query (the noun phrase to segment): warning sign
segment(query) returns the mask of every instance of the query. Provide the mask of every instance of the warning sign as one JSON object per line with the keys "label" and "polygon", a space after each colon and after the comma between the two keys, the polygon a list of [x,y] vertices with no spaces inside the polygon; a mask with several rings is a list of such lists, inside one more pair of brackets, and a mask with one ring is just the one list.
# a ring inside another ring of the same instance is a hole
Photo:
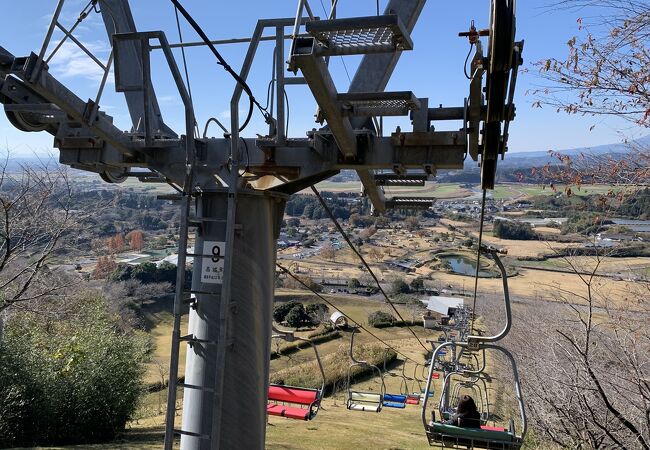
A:
{"label": "warning sign", "polygon": [[223,280],[225,251],[225,242],[209,241],[204,241],[203,245],[202,272],[201,279],[202,283],[217,284],[222,284]]}

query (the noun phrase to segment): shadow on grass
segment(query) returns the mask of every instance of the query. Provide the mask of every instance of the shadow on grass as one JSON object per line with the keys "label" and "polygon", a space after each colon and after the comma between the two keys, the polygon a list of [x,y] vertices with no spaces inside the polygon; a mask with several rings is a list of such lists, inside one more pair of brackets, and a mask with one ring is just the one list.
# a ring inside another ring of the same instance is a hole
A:
{"label": "shadow on grass", "polygon": [[107,449],[155,449],[162,448],[164,441],[164,426],[157,426],[146,428],[137,428],[131,429],[119,434],[114,441],[98,444],[92,444],[74,445],[62,447],[52,447],[52,449],[95,449],[100,450]]}

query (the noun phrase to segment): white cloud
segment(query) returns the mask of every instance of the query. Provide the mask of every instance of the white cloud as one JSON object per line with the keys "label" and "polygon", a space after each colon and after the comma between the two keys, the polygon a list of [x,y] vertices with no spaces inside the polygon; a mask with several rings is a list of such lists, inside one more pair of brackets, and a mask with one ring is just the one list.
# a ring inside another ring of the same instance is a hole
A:
{"label": "white cloud", "polygon": [[181,103],[180,99],[178,95],[163,95],[158,97],[158,102],[162,105],[180,105]]}
{"label": "white cloud", "polygon": [[[98,65],[84,52],[74,43],[70,41],[66,41],[57,52],[49,64],[51,73],[56,76],[62,78],[82,78],[98,82],[101,81],[105,71]],[[107,61],[110,48],[105,42],[99,41],[82,42],[85,47],[98,59],[104,63]],[[111,72],[108,82],[113,82],[113,76]]]}
{"label": "white cloud", "polygon": [[221,118],[226,119],[230,119],[231,116],[230,111],[231,110],[225,110],[223,111],[222,111],[217,115]]}

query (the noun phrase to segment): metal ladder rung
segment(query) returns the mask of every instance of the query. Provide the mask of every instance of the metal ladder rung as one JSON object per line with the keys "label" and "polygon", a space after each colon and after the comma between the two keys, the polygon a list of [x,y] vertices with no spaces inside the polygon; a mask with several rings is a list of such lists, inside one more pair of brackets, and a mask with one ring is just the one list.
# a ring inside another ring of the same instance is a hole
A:
{"label": "metal ladder rung", "polygon": [[221,294],[216,292],[212,292],[197,290],[192,290],[192,289],[184,291],[184,294],[190,293],[190,298],[189,298],[191,301],[191,294],[210,295],[219,295]]}
{"label": "metal ladder rung", "polygon": [[194,216],[190,216],[187,220],[191,223],[197,223],[212,222],[216,222],[225,223],[227,219],[215,218],[210,218]]}
{"label": "metal ladder rung", "polygon": [[[190,253],[186,253],[186,257],[206,258],[213,258],[217,255],[207,254],[200,254]],[[220,256],[220,258],[223,258],[223,256]]]}
{"label": "metal ladder rung", "polygon": [[[202,224],[207,223],[226,223],[226,220],[222,219],[208,219],[206,218],[194,220],[193,218],[189,219],[188,220],[188,227],[200,227]],[[243,230],[241,224],[235,224],[234,226],[234,230],[239,231]]]}
{"label": "metal ladder rung", "polygon": [[199,343],[204,344],[209,344],[216,345],[217,343],[218,342],[203,339],[195,338],[194,335],[189,334],[180,337],[179,340],[183,342],[187,342],[191,344]]}
{"label": "metal ladder rung", "polygon": [[179,387],[200,390],[207,392],[214,392],[214,389],[209,387],[196,385],[179,382],[177,385]]}
{"label": "metal ladder rung", "polygon": [[192,432],[179,429],[173,429],[174,433],[177,434],[183,435],[200,438],[201,439],[210,440],[210,436],[208,435],[197,433]]}

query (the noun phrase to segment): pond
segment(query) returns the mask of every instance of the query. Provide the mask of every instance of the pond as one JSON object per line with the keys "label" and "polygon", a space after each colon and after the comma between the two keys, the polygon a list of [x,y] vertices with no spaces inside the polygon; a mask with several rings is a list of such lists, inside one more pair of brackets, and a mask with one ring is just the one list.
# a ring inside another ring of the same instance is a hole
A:
{"label": "pond", "polygon": [[[463,256],[457,255],[450,255],[446,256],[441,256],[440,259],[442,261],[448,262],[451,267],[452,272],[459,274],[472,276],[476,276],[476,261],[472,259]],[[488,270],[479,270],[479,277],[494,277],[496,274]]]}

